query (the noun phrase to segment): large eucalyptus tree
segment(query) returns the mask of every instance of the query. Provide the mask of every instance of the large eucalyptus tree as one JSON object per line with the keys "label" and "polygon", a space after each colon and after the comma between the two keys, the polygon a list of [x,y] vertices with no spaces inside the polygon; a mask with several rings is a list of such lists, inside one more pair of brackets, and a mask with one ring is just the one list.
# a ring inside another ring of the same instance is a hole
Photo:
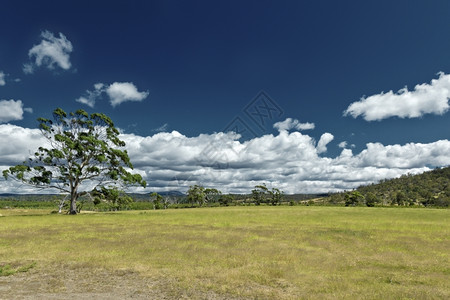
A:
{"label": "large eucalyptus tree", "polygon": [[145,187],[146,183],[139,174],[132,174],[129,170],[134,168],[128,156],[127,151],[123,149],[126,143],[119,139],[119,132],[110,118],[101,113],[88,114],[85,110],[78,110],[74,113],[67,114],[64,110],[58,108],[53,111],[53,120],[42,118],[38,119],[40,131],[47,141],[47,145],[41,146],[27,161],[3,171],[5,179],[12,178],[37,188],[42,189],[54,188],[70,196],[70,203],[69,214],[77,214],[76,202],[78,198],[85,193],[104,187],[122,187],[128,185],[140,185]]}

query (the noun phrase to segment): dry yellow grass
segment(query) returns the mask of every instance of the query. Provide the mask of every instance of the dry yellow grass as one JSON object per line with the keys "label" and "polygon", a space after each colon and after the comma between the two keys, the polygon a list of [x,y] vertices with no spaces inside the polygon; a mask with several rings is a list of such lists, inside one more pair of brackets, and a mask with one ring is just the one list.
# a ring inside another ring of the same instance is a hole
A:
{"label": "dry yellow grass", "polygon": [[[23,278],[43,274],[50,277],[53,269],[56,274],[69,274],[74,283],[93,277],[98,279],[97,283],[91,279],[77,290],[78,296],[95,292],[97,296],[118,295],[101,288],[107,282],[128,282],[129,295],[151,298],[181,298],[318,299],[385,299],[422,298],[441,299],[450,298],[449,233],[449,210],[421,209],[318,207],[230,207],[157,211],[87,214],[75,216],[47,215],[14,215],[5,211],[0,212],[5,217],[0,217],[0,264],[36,262],[36,267],[30,272],[12,276]],[[57,279],[48,289],[47,295],[69,295],[71,290]],[[0,278],[0,283],[8,279],[12,285],[15,279]]]}

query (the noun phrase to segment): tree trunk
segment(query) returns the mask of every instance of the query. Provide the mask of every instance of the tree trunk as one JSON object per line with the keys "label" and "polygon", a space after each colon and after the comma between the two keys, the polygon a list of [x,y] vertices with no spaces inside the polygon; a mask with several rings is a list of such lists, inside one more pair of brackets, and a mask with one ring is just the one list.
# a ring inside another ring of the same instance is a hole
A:
{"label": "tree trunk", "polygon": [[78,196],[76,192],[74,192],[71,194],[70,207],[69,214],[74,215],[78,214],[77,213],[76,205],[77,197]]}

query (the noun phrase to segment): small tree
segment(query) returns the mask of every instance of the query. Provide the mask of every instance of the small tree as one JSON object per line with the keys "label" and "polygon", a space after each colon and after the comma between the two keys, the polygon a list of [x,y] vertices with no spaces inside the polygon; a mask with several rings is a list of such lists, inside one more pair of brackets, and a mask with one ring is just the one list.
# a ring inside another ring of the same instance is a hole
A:
{"label": "small tree", "polygon": [[228,206],[231,204],[234,199],[232,195],[221,195],[219,199],[218,200],[219,204],[222,206]]}
{"label": "small tree", "polygon": [[212,202],[216,202],[219,197],[220,197],[221,193],[222,192],[214,188],[206,188],[204,191],[206,200],[208,203]]}
{"label": "small tree", "polygon": [[192,204],[192,205],[197,204],[200,206],[204,206],[202,205],[207,202],[205,191],[205,189],[203,186],[195,185],[194,186],[190,186],[189,191],[188,189],[187,196],[188,202]]}
{"label": "small tree", "polygon": [[369,207],[374,207],[376,203],[380,202],[379,201],[378,197],[373,193],[372,192],[368,192],[365,198],[366,201],[366,205]]}
{"label": "small tree", "polygon": [[114,211],[121,210],[127,208],[134,200],[124,192],[115,187],[108,188],[103,186],[91,192],[91,194],[94,198],[94,204],[97,205],[103,202],[108,203],[109,209]]}
{"label": "small tree", "polygon": [[164,202],[164,197],[159,194],[155,192],[151,194],[152,199],[153,197],[152,203],[153,201],[153,209],[160,209],[161,207],[162,202]]}
{"label": "small tree", "polygon": [[268,189],[265,184],[261,184],[263,185],[257,185],[256,184],[255,189],[252,190],[252,197],[254,201],[255,205],[259,205],[266,202],[266,197],[268,193]]}
{"label": "small tree", "polygon": [[362,199],[363,201],[364,197],[359,191],[353,191],[345,194],[345,206],[355,206],[359,204]]}
{"label": "small tree", "polygon": [[408,199],[406,195],[403,191],[399,191],[395,194],[395,198],[392,202],[393,206],[394,205],[396,204],[400,206],[405,205]]}
{"label": "small tree", "polygon": [[140,185],[145,187],[146,183],[140,175],[130,173],[127,169],[134,169],[126,150],[122,150],[126,143],[119,139],[119,132],[109,117],[100,113],[89,114],[83,110],[78,110],[74,113],[68,114],[60,108],[53,110],[53,121],[45,118],[38,118],[39,128],[48,142],[48,147],[41,146],[28,161],[3,171],[3,176],[7,179],[12,178],[39,189],[53,188],[70,195],[70,203],[69,214],[77,214],[76,200],[82,195],[97,188],[117,186],[122,187],[126,185]]}
{"label": "small tree", "polygon": [[280,204],[284,194],[284,192],[279,190],[278,188],[271,188],[273,189],[268,191],[268,192],[270,195],[270,201],[273,206],[278,205]]}

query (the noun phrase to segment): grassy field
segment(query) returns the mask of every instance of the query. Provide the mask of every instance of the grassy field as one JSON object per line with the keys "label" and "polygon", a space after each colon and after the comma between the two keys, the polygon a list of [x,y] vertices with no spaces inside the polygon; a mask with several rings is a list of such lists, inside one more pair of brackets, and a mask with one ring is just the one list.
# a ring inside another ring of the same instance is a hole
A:
{"label": "grassy field", "polygon": [[450,210],[437,209],[285,206],[287,207],[238,207],[104,213],[88,213],[75,216],[51,215],[46,210],[0,210],[0,266],[28,270],[8,276],[0,276],[0,299],[25,298],[38,295],[48,298],[105,298],[206,299],[437,299],[450,299],[450,267],[449,262]]}

